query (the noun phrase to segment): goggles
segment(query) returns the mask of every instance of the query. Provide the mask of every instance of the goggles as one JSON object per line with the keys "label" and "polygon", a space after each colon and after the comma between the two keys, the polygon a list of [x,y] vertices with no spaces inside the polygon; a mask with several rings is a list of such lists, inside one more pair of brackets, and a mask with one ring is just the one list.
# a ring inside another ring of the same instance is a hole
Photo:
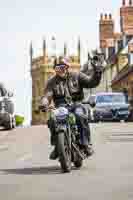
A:
{"label": "goggles", "polygon": [[60,70],[65,70],[66,69],[66,65],[64,64],[59,64],[55,66],[55,69]]}

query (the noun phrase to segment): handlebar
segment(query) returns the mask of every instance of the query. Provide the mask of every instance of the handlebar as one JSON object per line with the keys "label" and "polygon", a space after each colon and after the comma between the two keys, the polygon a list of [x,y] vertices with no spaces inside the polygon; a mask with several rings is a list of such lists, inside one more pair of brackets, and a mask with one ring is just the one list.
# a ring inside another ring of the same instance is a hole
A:
{"label": "handlebar", "polygon": [[47,108],[42,105],[38,105],[40,106],[38,107],[40,111],[45,112],[50,111],[55,109],[55,107],[53,106],[48,106]]}
{"label": "handlebar", "polygon": [[[42,105],[38,105],[40,106],[38,107],[40,111],[45,112],[49,111],[54,110],[57,108],[55,107],[52,105],[51,105],[46,108],[46,107]],[[75,103],[71,104],[64,104],[61,106],[68,107],[72,107],[74,104]],[[82,101],[81,104],[88,104],[88,102],[86,102]],[[76,105],[77,104],[75,104],[75,105]]]}

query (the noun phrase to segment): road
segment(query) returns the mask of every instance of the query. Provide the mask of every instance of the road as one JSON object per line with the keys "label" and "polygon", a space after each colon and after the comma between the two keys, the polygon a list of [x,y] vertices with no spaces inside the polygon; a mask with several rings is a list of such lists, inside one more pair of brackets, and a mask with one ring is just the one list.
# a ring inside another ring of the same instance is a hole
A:
{"label": "road", "polygon": [[0,131],[0,200],[49,200],[53,199],[58,200],[86,200],[90,199],[95,200],[133,200],[133,123],[100,123],[98,124],[91,124],[92,138],[95,154],[83,163],[84,164],[81,170],[75,170],[74,168],[70,174],[62,174],[59,165],[57,161],[50,161],[48,158],[51,148],[49,142],[49,136],[48,129],[43,126],[39,126],[23,128],[19,128],[11,131]]}

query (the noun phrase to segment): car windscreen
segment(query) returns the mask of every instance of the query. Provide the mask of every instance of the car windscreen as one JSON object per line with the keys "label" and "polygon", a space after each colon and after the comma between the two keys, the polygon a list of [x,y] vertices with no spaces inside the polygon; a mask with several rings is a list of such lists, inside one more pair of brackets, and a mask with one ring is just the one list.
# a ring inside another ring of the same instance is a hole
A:
{"label": "car windscreen", "polygon": [[2,97],[6,95],[7,93],[6,89],[2,88],[0,88],[0,97]]}
{"label": "car windscreen", "polygon": [[125,96],[121,94],[115,95],[110,94],[108,95],[101,95],[100,97],[100,94],[97,98],[96,103],[125,103],[126,101]]}

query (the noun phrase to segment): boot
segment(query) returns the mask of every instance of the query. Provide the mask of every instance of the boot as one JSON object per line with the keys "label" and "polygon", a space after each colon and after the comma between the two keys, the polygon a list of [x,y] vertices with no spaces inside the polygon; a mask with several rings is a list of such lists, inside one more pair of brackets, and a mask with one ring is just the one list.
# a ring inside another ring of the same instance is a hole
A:
{"label": "boot", "polygon": [[58,157],[58,151],[56,146],[55,146],[53,151],[51,153],[49,158],[52,160],[56,160]]}
{"label": "boot", "polygon": [[90,156],[94,153],[94,151],[92,148],[92,145],[90,143],[89,145],[85,145],[84,148],[84,152],[88,158]]}

